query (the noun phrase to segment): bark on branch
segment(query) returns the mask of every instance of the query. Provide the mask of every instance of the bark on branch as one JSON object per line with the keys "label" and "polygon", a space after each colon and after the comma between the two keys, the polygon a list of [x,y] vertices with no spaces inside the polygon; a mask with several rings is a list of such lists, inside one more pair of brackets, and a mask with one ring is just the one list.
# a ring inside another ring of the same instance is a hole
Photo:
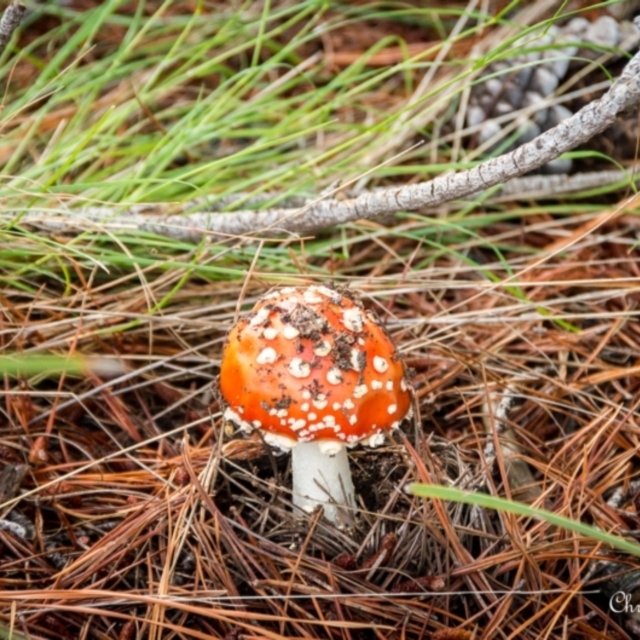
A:
{"label": "bark on branch", "polygon": [[21,3],[16,0],[13,0],[9,6],[5,10],[0,21],[0,53],[1,55],[13,34],[19,25],[26,10],[26,7]]}
{"label": "bark on branch", "polygon": [[[52,229],[74,229],[101,226],[111,229],[139,229],[184,240],[197,241],[205,234],[215,239],[244,236],[262,237],[286,234],[312,235],[316,232],[360,219],[378,219],[403,211],[411,212],[473,195],[532,171],[584,143],[613,124],[619,115],[640,103],[640,52],[629,60],[620,76],[605,94],[553,128],[511,152],[489,160],[471,169],[441,176],[430,181],[407,186],[382,189],[344,200],[322,198],[301,207],[275,208],[263,211],[242,211],[219,213],[208,210],[180,215],[167,215],[163,206],[139,206],[123,212],[102,208],[62,211],[30,211],[19,216],[22,222],[33,223]],[[194,205],[180,205],[182,211]],[[172,204],[172,214],[177,210]]]}

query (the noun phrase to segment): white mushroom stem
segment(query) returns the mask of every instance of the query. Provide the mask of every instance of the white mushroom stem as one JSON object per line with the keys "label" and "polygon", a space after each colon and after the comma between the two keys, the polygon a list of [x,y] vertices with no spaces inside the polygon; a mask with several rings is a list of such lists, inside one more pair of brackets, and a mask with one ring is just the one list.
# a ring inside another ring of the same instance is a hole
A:
{"label": "white mushroom stem", "polygon": [[[319,505],[323,506],[325,518],[335,524],[342,524],[349,519],[348,512],[340,508],[345,506],[351,508],[355,507],[355,494],[348,460],[346,446],[326,446],[333,443],[323,442],[299,442],[292,450],[293,504],[304,511],[311,512]],[[345,515],[340,517],[342,511]]]}

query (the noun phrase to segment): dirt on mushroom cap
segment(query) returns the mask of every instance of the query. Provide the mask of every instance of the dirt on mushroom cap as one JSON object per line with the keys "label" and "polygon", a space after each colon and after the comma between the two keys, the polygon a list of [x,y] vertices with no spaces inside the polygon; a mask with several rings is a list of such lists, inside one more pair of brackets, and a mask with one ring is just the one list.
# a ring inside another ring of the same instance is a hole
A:
{"label": "dirt on mushroom cap", "polygon": [[250,313],[239,320],[229,333],[223,355],[219,384],[222,397],[228,406],[226,417],[245,429],[260,429],[291,441],[338,440],[350,445],[395,427],[409,414],[411,402],[403,362],[386,332],[374,315],[367,312],[353,294],[324,286],[311,286],[306,288],[288,287],[266,293]]}

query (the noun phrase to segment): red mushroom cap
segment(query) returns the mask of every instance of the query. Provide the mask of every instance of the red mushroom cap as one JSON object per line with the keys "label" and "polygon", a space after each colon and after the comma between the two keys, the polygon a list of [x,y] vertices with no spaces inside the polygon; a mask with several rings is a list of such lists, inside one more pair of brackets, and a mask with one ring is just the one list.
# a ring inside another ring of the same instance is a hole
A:
{"label": "red mushroom cap", "polygon": [[374,315],[364,309],[352,293],[323,286],[311,286],[307,288],[288,287],[266,293],[250,313],[239,320],[229,333],[222,358],[219,387],[226,405],[225,418],[246,430],[262,429],[268,442],[287,448],[298,442],[325,441],[327,452],[335,451],[335,443],[351,445],[364,441],[371,445],[381,444],[386,430],[396,428],[410,412],[411,398],[402,360],[384,329]]}

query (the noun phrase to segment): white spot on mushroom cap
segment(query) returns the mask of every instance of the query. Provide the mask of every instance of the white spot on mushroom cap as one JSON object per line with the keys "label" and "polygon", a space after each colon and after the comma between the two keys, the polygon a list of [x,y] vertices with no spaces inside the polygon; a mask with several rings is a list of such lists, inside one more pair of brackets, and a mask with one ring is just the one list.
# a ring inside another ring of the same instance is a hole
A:
{"label": "white spot on mushroom cap", "polygon": [[249,321],[250,326],[255,327],[266,323],[269,317],[270,311],[267,307],[261,307],[256,313],[253,318]]}
{"label": "white spot on mushroom cap", "polygon": [[295,310],[299,303],[298,299],[292,296],[291,297],[285,298],[281,300],[277,303],[277,307],[282,311],[286,313],[290,313]]}
{"label": "white spot on mushroom cap", "polygon": [[313,412],[309,412],[307,415],[308,420],[312,421],[317,419],[317,414]]}
{"label": "white spot on mushroom cap", "polygon": [[268,327],[266,328],[265,328],[262,335],[267,340],[272,340],[276,338],[278,334],[278,331],[273,327]]}
{"label": "white spot on mushroom cap", "polygon": [[392,380],[388,380],[386,383],[386,388],[388,391],[392,391],[393,389],[393,382]]}
{"label": "white spot on mushroom cap", "polygon": [[316,294],[316,289],[311,287],[303,292],[303,296],[304,300],[307,304],[314,304],[323,303],[323,298]]}
{"label": "white spot on mushroom cap", "polygon": [[298,419],[293,421],[291,425],[291,429],[295,431],[299,431],[304,428],[307,424],[306,420],[302,419]]}
{"label": "white spot on mushroom cap", "polygon": [[279,418],[286,418],[288,415],[288,410],[283,408],[284,409],[281,409],[277,410],[276,415]]}
{"label": "white spot on mushroom cap", "polygon": [[392,404],[388,406],[388,413],[391,414],[395,413],[397,410],[397,406],[396,404]]}
{"label": "white spot on mushroom cap", "polygon": [[343,380],[343,376],[339,368],[335,367],[329,369],[327,373],[327,380],[330,384],[335,385],[340,384]]}
{"label": "white spot on mushroom cap", "polygon": [[253,431],[253,426],[248,422],[243,420],[239,414],[232,407],[227,407],[223,413],[223,417],[225,420],[234,424],[243,431],[248,432]]}
{"label": "white spot on mushroom cap", "polygon": [[380,446],[384,443],[385,439],[384,432],[380,431],[363,440],[362,443],[363,445],[371,447],[376,447]]}
{"label": "white spot on mushroom cap", "polygon": [[371,388],[374,390],[379,390],[383,388],[383,383],[380,381],[375,379],[371,381]]}
{"label": "white spot on mushroom cap", "polygon": [[337,292],[325,286],[320,286],[314,287],[315,290],[323,295],[332,299],[337,295]]}
{"label": "white spot on mushroom cap", "polygon": [[364,316],[358,307],[352,307],[343,310],[342,315],[342,322],[347,329],[356,333],[362,331],[364,323]]}
{"label": "white spot on mushroom cap", "polygon": [[300,333],[298,329],[297,329],[291,325],[286,325],[288,326],[285,326],[282,332],[285,338],[290,340],[294,339],[299,336]]}
{"label": "white spot on mushroom cap", "polygon": [[319,357],[323,357],[329,354],[331,350],[331,344],[328,342],[323,340],[321,344],[316,345],[313,350],[315,355]]}
{"label": "white spot on mushroom cap", "polygon": [[363,368],[365,362],[364,353],[356,349],[351,349],[350,356],[350,364],[352,368],[356,371],[360,372]]}
{"label": "white spot on mushroom cap", "polygon": [[252,422],[252,426],[257,429],[261,428],[262,426],[262,422],[259,420],[253,420]]}
{"label": "white spot on mushroom cap", "polygon": [[333,410],[335,411],[339,411],[342,407],[341,403],[337,402],[334,402],[332,406]]}
{"label": "white spot on mushroom cap", "polygon": [[310,406],[308,402],[306,402],[301,404],[301,410],[306,413],[307,412],[309,411]]}
{"label": "white spot on mushroom cap", "polygon": [[355,425],[357,422],[357,416],[354,414],[349,417],[349,422],[351,425]]}
{"label": "white spot on mushroom cap", "polygon": [[354,408],[356,406],[350,398],[348,398],[344,401],[343,405],[345,409],[350,410]]}
{"label": "white spot on mushroom cap", "polygon": [[331,415],[327,415],[323,417],[322,422],[328,427],[333,427],[336,423],[336,421],[335,416]]}
{"label": "white spot on mushroom cap", "polygon": [[400,382],[400,387],[403,392],[406,392],[408,387],[406,381],[404,377],[403,377]]}
{"label": "white spot on mushroom cap", "polygon": [[353,397],[357,399],[362,398],[368,392],[368,388],[366,384],[362,384],[356,386],[353,391]]}
{"label": "white spot on mushroom cap", "polygon": [[373,361],[373,365],[375,370],[380,373],[384,373],[388,370],[389,366],[388,361],[384,358],[380,356],[374,356]]}
{"label": "white spot on mushroom cap", "polygon": [[263,436],[266,443],[271,446],[278,448],[284,451],[288,451],[297,445],[297,441],[285,436],[280,435],[269,432],[264,432]]}
{"label": "white spot on mushroom cap", "polygon": [[289,372],[296,378],[305,378],[309,376],[311,372],[311,368],[309,363],[304,361],[301,358],[297,357],[291,360],[288,367]]}
{"label": "white spot on mushroom cap", "polygon": [[277,354],[274,348],[270,347],[266,347],[257,355],[256,361],[259,365],[272,364],[277,360]]}
{"label": "white spot on mushroom cap", "polygon": [[311,392],[308,390],[303,390],[302,394],[302,398],[306,400],[312,399],[311,398]]}
{"label": "white spot on mushroom cap", "polygon": [[312,401],[314,407],[320,410],[324,409],[327,406],[328,402],[325,395],[323,394],[318,394]]}

